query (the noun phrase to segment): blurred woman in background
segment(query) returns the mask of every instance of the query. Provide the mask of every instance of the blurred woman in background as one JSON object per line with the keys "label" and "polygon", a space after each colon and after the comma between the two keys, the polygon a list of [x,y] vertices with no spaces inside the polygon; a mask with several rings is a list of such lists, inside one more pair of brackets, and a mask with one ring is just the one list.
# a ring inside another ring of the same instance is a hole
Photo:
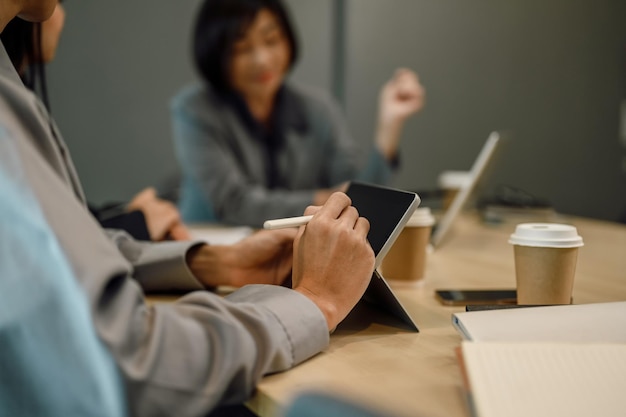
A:
{"label": "blurred woman in background", "polygon": [[285,8],[279,0],[205,0],[197,16],[193,41],[194,61],[204,83],[186,88],[174,98],[172,105],[175,145],[183,176],[179,206],[185,221],[217,221],[225,223],[260,226],[265,219],[301,215],[307,205],[322,205],[333,191],[345,190],[347,182],[355,179],[387,185],[396,165],[401,131],[405,120],[424,106],[424,92],[416,74],[407,69],[399,69],[381,90],[375,144],[367,161],[351,135],[341,111],[330,95],[311,87],[299,85],[286,79],[298,56],[298,47],[293,28]]}

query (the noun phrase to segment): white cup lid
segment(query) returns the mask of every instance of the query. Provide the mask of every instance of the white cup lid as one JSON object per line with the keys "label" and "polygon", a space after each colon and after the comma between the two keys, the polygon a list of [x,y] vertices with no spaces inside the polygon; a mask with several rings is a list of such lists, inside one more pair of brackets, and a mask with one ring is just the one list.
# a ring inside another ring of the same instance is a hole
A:
{"label": "white cup lid", "polygon": [[422,227],[431,226],[435,224],[435,219],[431,212],[430,208],[426,207],[421,207],[416,209],[407,223],[406,226],[411,227]]}
{"label": "white cup lid", "polygon": [[464,187],[470,183],[471,177],[471,172],[467,171],[444,171],[439,175],[438,180],[438,184],[440,188],[447,189],[459,189]]}
{"label": "white cup lid", "polygon": [[583,238],[579,236],[575,227],[570,225],[549,223],[525,223],[517,225],[514,233],[510,236],[509,243],[522,246],[543,247],[566,248],[570,248],[583,246]]}

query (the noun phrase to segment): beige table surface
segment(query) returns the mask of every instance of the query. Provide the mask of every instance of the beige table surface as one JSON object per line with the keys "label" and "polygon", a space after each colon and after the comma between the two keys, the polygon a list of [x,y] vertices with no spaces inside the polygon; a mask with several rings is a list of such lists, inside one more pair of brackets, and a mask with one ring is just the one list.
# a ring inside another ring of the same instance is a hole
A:
{"label": "beige table surface", "polygon": [[[420,287],[393,286],[396,294],[420,328],[419,334],[395,326],[393,319],[366,306],[359,307],[331,337],[330,346],[322,353],[289,371],[265,377],[258,386],[257,392],[246,405],[260,416],[276,416],[295,394],[307,389],[320,389],[347,396],[367,405],[371,405],[401,416],[469,416],[469,411],[465,403],[460,372],[453,352],[462,340],[451,325],[451,313],[463,311],[463,307],[444,307],[434,297],[434,289],[444,288],[515,288],[513,248],[506,242],[516,223],[485,226],[475,215],[465,214],[456,222],[449,238],[429,256],[425,279]],[[569,217],[561,221],[576,226],[586,245],[580,249],[573,294],[575,304],[626,300],[626,225]]]}

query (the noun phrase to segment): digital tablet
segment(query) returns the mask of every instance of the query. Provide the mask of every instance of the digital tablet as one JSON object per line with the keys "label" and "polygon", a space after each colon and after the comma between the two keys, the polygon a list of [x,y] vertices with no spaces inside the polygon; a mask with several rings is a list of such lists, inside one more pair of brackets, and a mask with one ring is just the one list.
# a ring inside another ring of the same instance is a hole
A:
{"label": "digital tablet", "polygon": [[[368,240],[376,256],[375,264],[377,268],[420,203],[420,197],[415,193],[359,182],[352,182],[346,193],[352,199],[352,204],[358,211],[360,216],[367,218],[370,224],[370,230],[368,234]],[[364,300],[376,305],[399,319],[412,330],[419,331],[417,326],[395,295],[385,279],[375,270],[369,285],[363,297]]]}
{"label": "digital tablet", "polygon": [[366,218],[370,223],[370,230],[368,234],[368,240],[376,256],[376,267],[378,267],[417,207],[421,200],[416,193],[360,182],[352,182],[345,193],[352,199],[352,204],[358,211],[360,216]]}

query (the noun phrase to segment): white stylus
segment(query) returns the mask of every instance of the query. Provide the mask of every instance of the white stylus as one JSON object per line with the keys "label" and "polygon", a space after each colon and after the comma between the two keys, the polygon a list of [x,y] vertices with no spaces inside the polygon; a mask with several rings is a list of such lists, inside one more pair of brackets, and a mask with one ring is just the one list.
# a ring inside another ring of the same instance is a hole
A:
{"label": "white stylus", "polygon": [[265,229],[278,229],[294,227],[298,227],[306,224],[312,219],[313,215],[308,215],[306,216],[302,216],[287,218],[268,220],[264,222],[263,227]]}

